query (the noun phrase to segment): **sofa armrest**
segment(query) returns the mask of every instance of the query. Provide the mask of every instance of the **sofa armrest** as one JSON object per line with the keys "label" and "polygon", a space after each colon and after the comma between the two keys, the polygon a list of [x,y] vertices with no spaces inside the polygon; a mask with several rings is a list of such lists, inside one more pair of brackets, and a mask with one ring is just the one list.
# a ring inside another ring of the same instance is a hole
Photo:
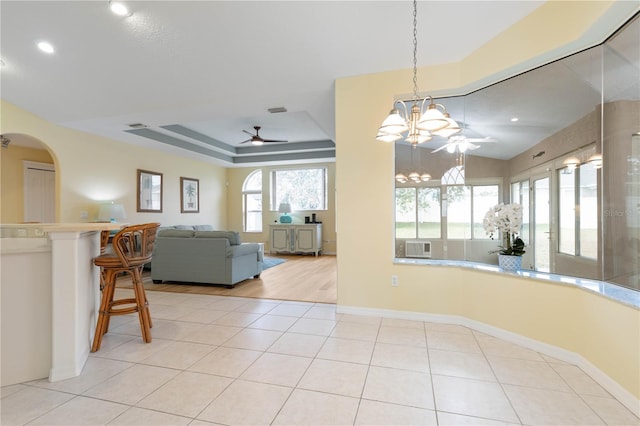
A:
{"label": "sofa armrest", "polygon": [[[260,244],[256,243],[240,243],[242,244],[229,246],[227,249],[227,257],[235,257],[250,254],[256,253],[256,255],[260,257],[261,252],[260,251]],[[262,258],[258,258],[259,261],[262,261]]]}

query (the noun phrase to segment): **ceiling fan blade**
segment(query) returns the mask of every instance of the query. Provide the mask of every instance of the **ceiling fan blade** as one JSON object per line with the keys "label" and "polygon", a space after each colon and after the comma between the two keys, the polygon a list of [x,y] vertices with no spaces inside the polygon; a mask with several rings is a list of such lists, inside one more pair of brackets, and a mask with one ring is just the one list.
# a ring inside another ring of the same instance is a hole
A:
{"label": "ceiling fan blade", "polygon": [[493,138],[487,137],[485,138],[469,138],[463,139],[467,142],[476,142],[474,143],[483,142],[497,142],[497,140]]}
{"label": "ceiling fan blade", "polygon": [[255,136],[255,134],[250,132],[243,129],[242,131],[247,134],[253,136]]}
{"label": "ceiling fan blade", "polygon": [[447,148],[448,144],[445,144],[436,149],[431,152],[434,153],[435,153]]}
{"label": "ceiling fan blade", "polygon": [[242,142],[240,142],[240,144],[249,143],[247,142],[252,142],[253,138],[249,138],[251,139],[248,139]]}
{"label": "ceiling fan blade", "polygon": [[277,143],[282,143],[289,142],[286,140],[274,140],[266,139],[262,139],[263,142],[268,143],[274,142]]}

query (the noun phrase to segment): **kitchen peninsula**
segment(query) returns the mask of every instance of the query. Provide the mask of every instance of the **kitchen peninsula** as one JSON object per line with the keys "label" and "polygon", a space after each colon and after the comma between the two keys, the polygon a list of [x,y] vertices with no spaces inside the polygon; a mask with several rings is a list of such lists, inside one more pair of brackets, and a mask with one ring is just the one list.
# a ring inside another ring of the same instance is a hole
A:
{"label": "kitchen peninsula", "polygon": [[100,301],[99,270],[93,264],[93,258],[100,254],[100,230],[118,230],[123,224],[111,223],[36,223],[32,224],[0,224],[0,260],[2,265],[0,280],[1,308],[1,370],[2,386],[48,377],[51,382],[74,377],[80,374],[88,358]]}

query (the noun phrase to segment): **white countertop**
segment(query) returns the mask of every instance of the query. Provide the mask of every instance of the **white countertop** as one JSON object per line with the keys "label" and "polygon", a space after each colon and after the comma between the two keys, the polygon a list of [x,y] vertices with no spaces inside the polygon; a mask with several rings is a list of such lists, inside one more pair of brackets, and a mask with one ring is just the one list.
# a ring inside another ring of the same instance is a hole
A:
{"label": "white countertop", "polygon": [[81,222],[77,223],[33,223],[11,224],[0,224],[0,227],[5,228],[43,229],[46,232],[86,232],[91,231],[114,230],[118,229],[127,224],[106,222]]}

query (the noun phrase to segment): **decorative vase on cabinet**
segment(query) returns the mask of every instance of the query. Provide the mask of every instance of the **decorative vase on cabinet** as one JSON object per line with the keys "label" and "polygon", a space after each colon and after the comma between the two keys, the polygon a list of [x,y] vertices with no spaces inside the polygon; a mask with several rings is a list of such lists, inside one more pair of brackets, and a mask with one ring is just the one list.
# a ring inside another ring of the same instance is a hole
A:
{"label": "decorative vase on cabinet", "polygon": [[522,263],[522,256],[506,255],[502,254],[498,254],[499,265],[502,270],[509,271],[517,271],[521,269]]}

